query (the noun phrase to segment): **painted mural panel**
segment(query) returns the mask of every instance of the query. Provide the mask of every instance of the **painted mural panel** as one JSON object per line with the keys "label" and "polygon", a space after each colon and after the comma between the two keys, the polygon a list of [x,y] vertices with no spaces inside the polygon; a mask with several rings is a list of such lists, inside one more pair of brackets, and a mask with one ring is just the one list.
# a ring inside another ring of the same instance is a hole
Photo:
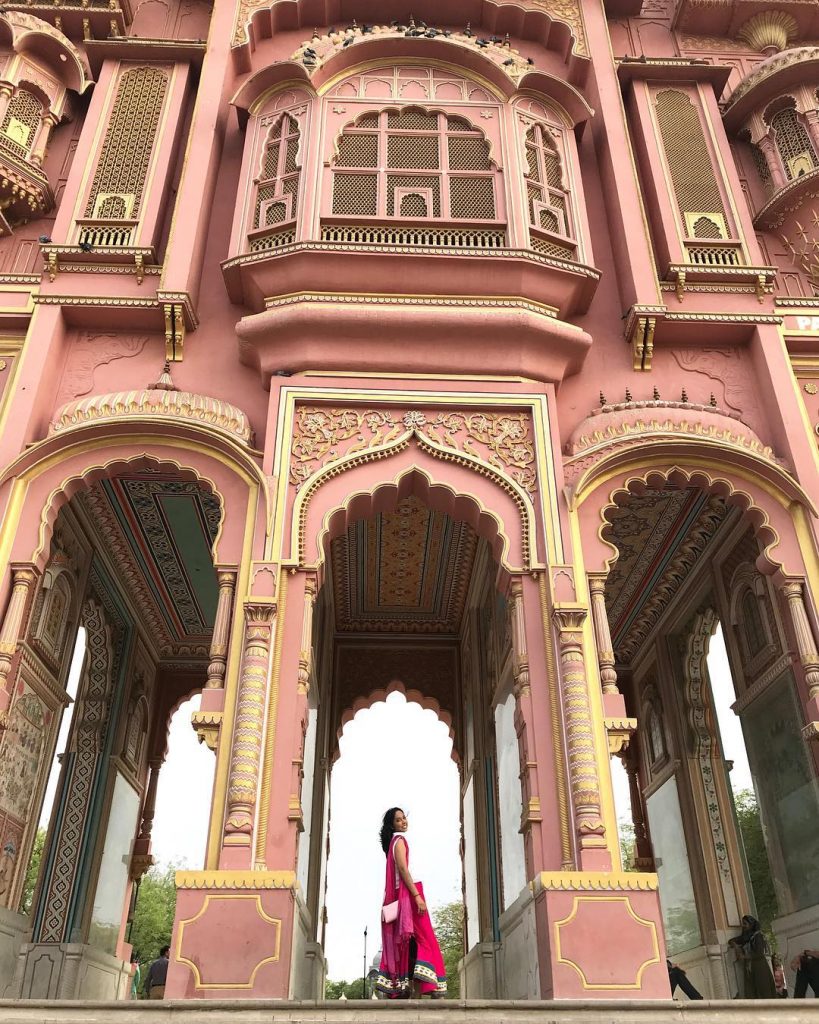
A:
{"label": "painted mural panel", "polygon": [[24,692],[14,703],[10,713],[9,724],[0,746],[0,902],[6,902],[10,898],[16,864],[22,846],[25,827],[29,819],[37,786],[38,772],[43,750],[49,715],[38,698],[32,693]]}

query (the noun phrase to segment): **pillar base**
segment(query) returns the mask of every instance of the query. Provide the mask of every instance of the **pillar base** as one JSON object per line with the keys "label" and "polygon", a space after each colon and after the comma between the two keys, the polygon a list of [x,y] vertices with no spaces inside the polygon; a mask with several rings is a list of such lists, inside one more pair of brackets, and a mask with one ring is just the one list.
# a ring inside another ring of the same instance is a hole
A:
{"label": "pillar base", "polygon": [[233,999],[287,998],[289,994],[290,964],[297,882],[293,871],[180,871],[176,873],[177,901],[165,998]]}
{"label": "pillar base", "polygon": [[629,872],[543,872],[533,882],[541,977],[541,999],[670,999],[670,992],[665,957],[664,937],[656,874]]}

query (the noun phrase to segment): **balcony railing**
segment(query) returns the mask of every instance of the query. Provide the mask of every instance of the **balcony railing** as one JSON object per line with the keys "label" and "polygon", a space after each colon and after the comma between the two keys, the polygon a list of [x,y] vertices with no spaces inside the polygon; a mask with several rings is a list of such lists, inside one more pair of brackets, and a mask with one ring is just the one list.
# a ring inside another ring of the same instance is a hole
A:
{"label": "balcony railing", "polygon": [[79,228],[78,245],[83,246],[88,245],[95,249],[102,248],[128,248],[133,246],[139,221],[134,220],[106,221],[96,220],[81,220],[76,222]]}

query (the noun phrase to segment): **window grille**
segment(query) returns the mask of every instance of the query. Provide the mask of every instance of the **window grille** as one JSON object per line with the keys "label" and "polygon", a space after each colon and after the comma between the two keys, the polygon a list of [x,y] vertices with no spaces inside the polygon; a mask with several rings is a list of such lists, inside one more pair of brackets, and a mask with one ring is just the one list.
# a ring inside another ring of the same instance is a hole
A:
{"label": "window grille", "polygon": [[755,167],[764,190],[768,193],[772,191],[773,184],[769,165],[761,148],[757,144],[749,143],[751,155]]}
{"label": "window grille", "polygon": [[489,157],[489,144],[483,134],[463,118],[413,107],[400,111],[369,112],[344,129],[338,140],[334,162],[331,210],[333,215],[425,219],[492,220],[497,219],[496,172]]}
{"label": "window grille", "polygon": [[[573,226],[570,215],[571,205],[568,193],[564,186],[560,157],[555,139],[545,125],[537,123],[528,128],[524,139],[526,188],[528,198],[531,248],[545,255],[565,259],[576,259]],[[538,232],[543,232],[550,237],[539,237]]]}
{"label": "window grille", "polygon": [[86,217],[102,218],[101,208],[111,208],[111,199],[115,196],[121,197],[127,218],[136,218],[140,208],[152,154],[158,135],[158,128],[168,86],[168,74],[159,68],[140,67],[126,70],[120,78],[115,99],[102,144],[86,209]]}
{"label": "window grille", "polygon": [[793,179],[811,171],[817,164],[816,154],[808,134],[799,116],[793,107],[788,107],[777,112],[771,119],[770,124],[774,134],[774,139],[788,178]]}
{"label": "window grille", "polygon": [[677,90],[664,90],[657,95],[655,105],[658,126],[681,220],[686,221],[686,214],[695,213],[718,214],[717,221],[725,224],[726,217],[724,205],[697,109],[686,94]]}
{"label": "window grille", "polygon": [[18,89],[9,101],[0,129],[0,145],[11,152],[24,158],[31,152],[41,121],[43,106],[37,98],[24,89]]}
{"label": "window grille", "polygon": [[268,133],[261,159],[261,176],[257,183],[253,221],[253,229],[276,226],[296,219],[299,188],[300,168],[298,162],[300,132],[297,120],[287,113],[281,115],[271,127]]}

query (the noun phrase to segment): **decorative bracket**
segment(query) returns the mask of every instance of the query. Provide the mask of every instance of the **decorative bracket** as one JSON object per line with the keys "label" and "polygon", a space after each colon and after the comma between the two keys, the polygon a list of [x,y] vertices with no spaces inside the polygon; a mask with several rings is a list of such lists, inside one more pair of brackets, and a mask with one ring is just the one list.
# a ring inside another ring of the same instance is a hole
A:
{"label": "decorative bracket", "polygon": [[654,343],[654,336],[657,323],[664,315],[666,311],[666,306],[654,306],[635,304],[629,311],[626,318],[625,335],[627,342],[632,346],[634,371],[651,371]]}
{"label": "decorative bracket", "polygon": [[200,743],[205,743],[209,749],[216,752],[223,715],[223,711],[194,711],[191,716],[191,723]]}
{"label": "decorative bracket", "polygon": [[607,734],[609,751],[610,756],[621,755],[627,748],[633,735],[637,728],[637,719],[626,717],[605,717],[604,722]]}

